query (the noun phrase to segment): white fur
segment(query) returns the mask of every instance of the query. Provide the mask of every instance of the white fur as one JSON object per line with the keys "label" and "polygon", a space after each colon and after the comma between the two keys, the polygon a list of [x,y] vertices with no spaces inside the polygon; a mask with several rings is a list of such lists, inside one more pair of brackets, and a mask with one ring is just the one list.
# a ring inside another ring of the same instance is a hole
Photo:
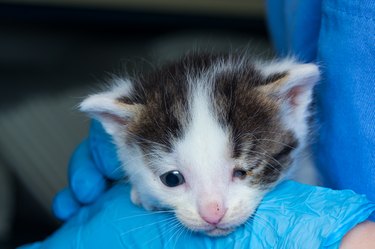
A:
{"label": "white fur", "polygon": [[266,61],[256,61],[254,65],[256,69],[260,71],[263,77],[266,78],[272,74],[286,72],[292,69],[297,65],[299,65],[295,60],[294,58],[286,58],[282,60]]}
{"label": "white fur", "polygon": [[80,110],[89,114],[94,118],[99,120],[103,125],[108,133],[111,135],[116,135],[120,131],[121,127],[118,122],[113,122],[113,120],[109,119],[108,116],[119,117],[117,118],[127,119],[131,118],[132,114],[131,109],[127,108],[123,105],[119,103],[116,99],[121,97],[130,93],[132,89],[132,85],[130,81],[123,79],[115,79],[111,88],[107,91],[97,94],[91,95],[83,101],[80,105]]}

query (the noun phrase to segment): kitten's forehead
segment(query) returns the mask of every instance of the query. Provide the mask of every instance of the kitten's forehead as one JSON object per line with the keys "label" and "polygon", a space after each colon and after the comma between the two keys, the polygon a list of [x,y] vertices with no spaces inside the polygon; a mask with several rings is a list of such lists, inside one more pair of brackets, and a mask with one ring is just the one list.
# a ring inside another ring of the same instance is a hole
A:
{"label": "kitten's forehead", "polygon": [[270,79],[274,80],[277,75],[273,75],[266,78],[248,61],[242,57],[222,56],[208,54],[196,56],[192,55],[187,56],[180,61],[169,65],[155,72],[141,78],[135,83],[132,95],[133,100],[145,105],[137,120],[130,125],[129,131],[147,139],[169,146],[171,138],[183,136],[183,131],[193,119],[193,115],[191,106],[197,96],[204,93],[205,97],[209,103],[209,110],[224,128],[230,125],[237,131],[242,131],[254,129],[261,124],[266,123],[271,124],[269,119],[273,117],[277,107],[274,103],[260,96],[258,92],[254,90],[255,87],[267,83]]}
{"label": "kitten's forehead", "polygon": [[[185,129],[182,137],[175,141],[175,150],[180,162],[184,163],[186,167],[205,174],[205,170],[211,169],[210,176],[213,177],[212,170],[214,168],[225,170],[225,166],[230,163],[231,151],[230,133],[227,127],[222,125],[218,122],[217,115],[214,107],[210,89],[205,86],[198,85],[191,89],[189,100],[189,107],[188,111],[191,118],[185,126]],[[217,172],[220,174],[223,172]]]}

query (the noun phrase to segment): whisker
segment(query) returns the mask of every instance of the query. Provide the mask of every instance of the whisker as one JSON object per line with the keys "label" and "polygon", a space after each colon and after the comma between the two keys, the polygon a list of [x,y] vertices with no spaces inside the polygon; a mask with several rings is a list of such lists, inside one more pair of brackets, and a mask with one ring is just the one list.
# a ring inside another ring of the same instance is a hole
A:
{"label": "whisker", "polygon": [[288,133],[284,132],[267,131],[263,130],[258,131],[256,130],[253,132],[250,133],[254,135],[256,134],[263,133],[267,133],[281,135],[285,135]]}
{"label": "whisker", "polygon": [[257,138],[256,141],[267,141],[277,143],[293,149],[297,148],[293,146],[292,146],[289,144],[288,144],[278,141],[271,139],[263,139]]}
{"label": "whisker", "polygon": [[179,232],[181,228],[181,224],[178,224],[177,227],[176,231],[172,234],[165,244],[164,247],[167,247],[168,243],[171,242],[172,238]]}
{"label": "whisker", "polygon": [[[280,167],[284,167],[283,166],[280,162],[270,155],[264,150],[263,153],[254,150],[248,149],[247,151],[258,155],[266,157],[272,160],[277,163]],[[282,173],[282,171],[278,169],[271,164],[267,163],[266,166],[268,166],[272,167],[272,168],[280,173]]]}
{"label": "whisker", "polygon": [[175,219],[174,215],[173,217],[170,217],[162,220],[158,220],[158,221],[146,224],[129,230],[121,234],[121,236],[123,236],[134,231],[147,227],[163,222],[167,222],[171,220]]}
{"label": "whisker", "polygon": [[129,219],[140,217],[144,217],[148,216],[157,215],[163,213],[174,213],[174,211],[170,210],[160,210],[156,211],[151,211],[148,213],[139,214],[123,217],[118,219],[119,221]]}
{"label": "whisker", "polygon": [[165,235],[170,233],[172,231],[178,227],[180,222],[176,219],[171,222],[170,221],[170,226],[162,233],[160,233],[156,236],[155,236],[152,238],[144,242],[142,245],[145,246],[151,243],[151,242],[156,240],[163,236],[165,236]]}
{"label": "whisker", "polygon": [[[251,226],[251,229],[255,229],[254,228],[253,224],[258,223],[263,226],[269,227],[272,231],[275,236],[277,236],[277,232],[270,222],[266,219],[262,217],[258,214],[257,213],[253,213],[252,215],[245,223]],[[278,243],[280,242],[276,241],[277,245],[276,243],[277,246],[273,248],[279,248]]]}
{"label": "whisker", "polygon": [[254,221],[260,222],[260,221],[267,226],[269,226],[276,235],[277,233],[275,229],[272,225],[268,220],[264,218],[260,215],[257,213],[253,213],[251,217],[255,218],[254,219]]}
{"label": "whisker", "polygon": [[177,243],[178,241],[186,231],[186,228],[185,227],[181,225],[179,229],[181,231],[177,234],[175,242],[173,246],[173,249],[176,248]]}

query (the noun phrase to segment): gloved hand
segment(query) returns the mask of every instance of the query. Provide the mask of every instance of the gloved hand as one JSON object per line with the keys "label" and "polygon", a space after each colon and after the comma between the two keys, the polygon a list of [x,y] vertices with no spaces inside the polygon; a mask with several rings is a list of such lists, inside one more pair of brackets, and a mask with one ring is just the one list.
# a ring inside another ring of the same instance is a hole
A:
{"label": "gloved hand", "polygon": [[58,218],[65,220],[69,218],[77,212],[82,205],[86,205],[95,201],[106,190],[108,182],[112,180],[120,180],[123,176],[123,172],[116,154],[115,147],[110,137],[105,131],[102,126],[98,121],[93,120],[91,125],[89,137],[80,144],[72,156],[69,167],[69,187],[59,192],[55,198],[53,204],[53,211]]}
{"label": "gloved hand", "polygon": [[[57,216],[63,219],[67,219],[76,213],[62,228],[44,242],[34,244],[24,248],[90,248],[166,248],[170,247],[183,248],[251,248],[283,248],[305,248],[308,240],[309,248],[320,247],[317,245],[327,245],[327,248],[337,248],[341,239],[345,233],[358,223],[366,219],[369,214],[374,210],[374,206],[361,197],[349,191],[335,191],[288,182],[279,185],[274,191],[267,195],[261,204],[255,216],[229,236],[221,238],[212,238],[192,233],[176,223],[171,213],[150,213],[131,204],[129,200],[129,186],[123,185],[117,185],[104,194],[108,180],[117,180],[123,176],[114,148],[109,137],[98,122],[93,121],[89,138],[80,145],[72,157],[69,173],[70,187],[64,190],[54,199],[54,210]],[[95,201],[94,204],[82,207]]]}
{"label": "gloved hand", "polygon": [[114,249],[133,248],[153,248],[157,249],[166,248],[255,248],[259,249],[278,248],[298,249],[303,248],[338,248],[341,240],[346,233],[357,224],[365,220],[375,209],[375,204],[369,202],[365,197],[348,190],[344,191],[336,191],[325,188],[310,186],[291,181],[287,181],[280,184],[263,199],[254,216],[234,232],[225,237],[214,238],[191,232],[180,225],[171,212],[161,211],[150,212],[132,204],[130,200],[130,187],[125,184],[117,184],[100,197],[94,204],[83,207],[61,228],[45,241],[22,247],[22,249],[60,249],[79,248],[98,249],[109,248]]}

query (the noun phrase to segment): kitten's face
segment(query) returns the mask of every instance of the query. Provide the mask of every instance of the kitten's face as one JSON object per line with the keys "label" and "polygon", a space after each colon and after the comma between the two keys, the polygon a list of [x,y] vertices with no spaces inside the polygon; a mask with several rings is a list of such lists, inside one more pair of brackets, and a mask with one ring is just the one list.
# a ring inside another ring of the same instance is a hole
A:
{"label": "kitten's face", "polygon": [[157,208],[173,209],[181,223],[192,230],[212,235],[224,235],[243,223],[251,216],[264,195],[284,174],[292,162],[294,154],[303,145],[306,132],[307,105],[310,101],[311,88],[317,79],[317,68],[312,65],[301,65],[282,63],[275,69],[275,64],[264,66],[256,65],[242,58],[205,56],[187,57],[179,62],[132,83],[124,81],[110,92],[92,96],[81,105],[82,109],[94,114],[113,137],[118,147],[119,156],[124,163],[125,170],[133,186],[132,200],[150,209]]}

